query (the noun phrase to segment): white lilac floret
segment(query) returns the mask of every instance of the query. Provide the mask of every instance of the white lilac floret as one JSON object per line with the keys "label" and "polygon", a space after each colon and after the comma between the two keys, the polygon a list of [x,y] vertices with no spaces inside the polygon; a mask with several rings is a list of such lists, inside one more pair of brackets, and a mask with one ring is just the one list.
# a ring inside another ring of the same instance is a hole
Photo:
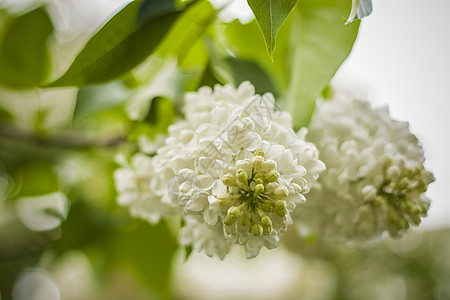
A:
{"label": "white lilac floret", "polygon": [[196,217],[200,222],[216,228],[220,224],[222,231],[214,231],[232,243],[245,246],[247,257],[255,257],[263,246],[272,249],[277,247],[281,235],[292,222],[290,214],[295,208],[297,204],[305,200],[303,194],[307,193],[312,183],[324,169],[323,163],[317,159],[318,153],[314,146],[300,139],[291,128],[291,117],[285,112],[277,111],[273,97],[269,93],[263,96],[255,95],[253,86],[245,81],[237,90],[230,85],[224,87],[216,86],[214,91],[209,88],[201,88],[198,93],[187,94],[185,107],[186,119],[182,130],[175,124],[174,133],[193,128],[191,143],[194,154],[193,160],[177,173],[170,182],[169,196],[174,204],[183,208],[185,214]]}
{"label": "white lilac floret", "polygon": [[[276,109],[272,94],[255,95],[254,88],[250,83],[244,82],[236,89],[230,85],[202,88],[196,93],[187,93],[184,110],[186,118],[169,127],[169,134],[164,143],[151,159],[152,175],[147,179],[151,181],[155,180],[159,193],[151,196],[151,201],[170,202],[179,209],[178,213],[187,220],[181,231],[183,244],[191,243],[194,249],[223,258],[225,254],[219,247],[206,245],[227,244],[239,244],[245,247],[247,257],[254,257],[258,255],[262,247],[272,249],[278,246],[281,235],[292,222],[290,214],[300,202],[305,200],[304,196],[324,169],[324,165],[318,158],[318,153],[314,145],[303,140],[292,129],[290,114]],[[145,209],[140,211],[141,216],[157,212],[159,207],[150,205]],[[211,241],[215,235],[218,243]]]}

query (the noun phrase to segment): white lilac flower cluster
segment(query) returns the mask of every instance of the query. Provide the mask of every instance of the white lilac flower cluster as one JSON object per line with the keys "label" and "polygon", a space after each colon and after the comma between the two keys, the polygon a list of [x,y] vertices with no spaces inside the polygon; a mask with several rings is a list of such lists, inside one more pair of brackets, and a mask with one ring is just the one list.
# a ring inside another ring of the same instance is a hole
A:
{"label": "white lilac flower cluster", "polygon": [[380,237],[385,231],[392,236],[398,236],[412,225],[418,225],[426,214],[429,207],[429,201],[424,194],[428,186],[434,179],[432,174],[423,167],[424,158],[422,149],[415,135],[409,132],[408,123],[396,121],[391,118],[387,107],[372,108],[367,101],[354,100],[346,96],[318,103],[305,140],[315,143],[320,152],[320,159],[325,162],[327,169],[320,177],[319,184],[311,189],[307,202],[296,210],[295,219],[297,227],[301,234],[314,234],[324,238],[332,238],[348,243],[360,244]]}
{"label": "white lilac flower cluster", "polygon": [[254,87],[245,81],[236,89],[229,85],[213,88],[203,87],[196,93],[187,93],[185,101],[184,111],[186,118],[169,127],[169,135],[162,146],[158,148],[155,155],[151,157],[142,153],[136,154],[130,165],[123,161],[122,168],[115,172],[116,185],[119,193],[119,203],[129,206],[132,214],[155,222],[161,216],[171,213],[182,215],[184,220],[180,233],[180,242],[208,255],[224,258],[234,244],[243,245],[248,259],[257,256],[263,247],[270,249],[277,247],[282,234],[292,222],[291,214],[299,204],[305,201],[304,197],[325,167],[318,157],[318,152],[313,144],[306,142],[292,130],[291,118],[289,114],[276,109],[272,94],[255,95]]}

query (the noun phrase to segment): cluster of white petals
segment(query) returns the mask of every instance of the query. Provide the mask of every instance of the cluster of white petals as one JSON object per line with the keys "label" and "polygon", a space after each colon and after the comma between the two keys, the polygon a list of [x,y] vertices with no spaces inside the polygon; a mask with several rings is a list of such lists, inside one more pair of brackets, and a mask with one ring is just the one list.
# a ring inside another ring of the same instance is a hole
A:
{"label": "cluster of white petals", "polygon": [[409,132],[408,123],[396,121],[391,118],[387,107],[373,108],[365,101],[353,99],[345,95],[318,104],[305,139],[314,143],[320,151],[320,159],[325,162],[327,169],[320,177],[318,185],[312,188],[307,201],[296,213],[295,218],[296,224],[302,234],[314,234],[324,238],[331,237],[347,243],[361,243],[378,238],[386,231],[392,236],[398,236],[412,225],[418,225],[426,214],[429,207],[429,201],[424,194],[428,186],[434,179],[432,174],[423,167],[424,160],[423,151],[415,135]]}
{"label": "cluster of white petals", "polygon": [[155,171],[153,158],[148,156],[143,153],[138,153],[132,157],[130,164],[122,154],[117,157],[117,161],[122,166],[114,172],[114,177],[116,188],[118,192],[117,202],[121,205],[129,207],[130,213],[134,216],[145,219],[152,223],[157,223],[160,219],[162,215],[171,213],[175,210],[170,204],[162,200],[167,199],[167,187]]}
{"label": "cluster of white petals", "polygon": [[[245,81],[237,89],[230,85],[201,88],[197,93],[187,93],[184,107],[185,119],[169,126],[169,135],[153,157],[147,157],[149,165],[144,167],[139,162],[115,175],[117,181],[137,176],[145,181],[145,189],[130,182],[118,184],[120,197],[119,202],[128,204],[135,214],[148,219],[150,215],[165,215],[163,209],[169,201],[175,207],[185,220],[180,236],[180,242],[208,255],[223,258],[234,244],[244,245],[247,258],[256,257],[263,247],[271,249],[277,247],[282,234],[292,222],[291,213],[306,198],[302,195],[309,192],[311,186],[326,167],[318,158],[318,152],[314,145],[305,141],[292,130],[291,118],[288,113],[277,110],[272,94],[255,95],[254,87]],[[135,196],[136,191],[145,195]],[[148,170],[141,173],[141,167]]]}

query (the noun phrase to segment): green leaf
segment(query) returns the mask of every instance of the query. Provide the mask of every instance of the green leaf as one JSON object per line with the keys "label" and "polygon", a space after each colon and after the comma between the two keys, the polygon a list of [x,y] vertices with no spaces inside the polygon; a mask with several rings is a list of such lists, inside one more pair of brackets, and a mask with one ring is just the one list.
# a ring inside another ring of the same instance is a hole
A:
{"label": "green leaf", "polygon": [[131,92],[120,82],[114,82],[102,85],[94,85],[81,88],[78,92],[77,102],[75,107],[74,116],[74,122],[84,117],[100,111],[108,109],[121,104],[129,98]]}
{"label": "green leaf", "polygon": [[288,89],[289,81],[289,45],[290,33],[292,26],[292,13],[285,22],[284,26],[280,29],[277,38],[277,43],[279,46],[273,55],[274,61],[270,60],[265,49],[265,43],[255,20],[245,25],[236,20],[225,25],[225,30],[224,30],[226,42],[232,52],[240,59],[258,64],[271,79],[278,91],[284,91]]}
{"label": "green leaf", "polygon": [[50,68],[50,62],[48,49],[47,45],[48,39],[53,31],[53,26],[47,13],[44,8],[39,8],[11,20],[6,26],[3,39],[0,48],[0,83],[12,88],[31,88],[40,84],[45,80],[48,75]]}
{"label": "green leaf", "polygon": [[204,69],[198,85],[198,88],[202,86],[206,86],[213,87],[217,84],[221,84],[221,83],[214,71],[212,66],[212,62],[210,60],[205,67],[205,69]]}
{"label": "green leaf", "polygon": [[210,2],[206,1],[199,1],[191,5],[183,15],[176,22],[170,32],[161,44],[157,51],[162,58],[170,55],[176,55],[179,61],[182,62],[195,42],[207,28],[216,18],[218,11],[214,9]]}
{"label": "green leaf", "polygon": [[181,13],[180,11],[161,15],[142,24],[138,24],[136,20],[141,1],[134,1],[129,4],[108,21],[88,42],[76,58],[68,70],[61,78],[50,84],[51,87],[64,86],[84,86],[90,84],[105,82],[121,76],[135,67],[144,60],[154,51]]}
{"label": "green leaf", "polygon": [[36,160],[29,163],[18,168],[12,172],[12,177],[15,184],[20,185],[20,190],[16,197],[30,196],[41,195],[50,193],[58,191],[59,187],[58,180],[53,170],[52,166],[49,162]]}
{"label": "green leaf", "polygon": [[315,107],[315,100],[326,86],[340,66],[349,55],[357,36],[360,22],[358,21],[345,25],[342,19],[342,12],[339,6],[343,0],[322,1],[312,0],[304,0],[299,2],[296,18],[295,30],[297,37],[297,41],[293,41],[295,45],[293,56],[290,86],[287,98],[287,110],[293,114],[294,126],[297,129],[308,124]]}
{"label": "green leaf", "polygon": [[139,279],[155,292],[160,297],[165,299],[170,298],[170,280],[172,260],[178,247],[171,234],[166,224],[163,222],[153,226],[143,221],[135,221],[130,227],[118,230],[111,242],[110,261],[116,266],[126,267],[131,270],[137,275]]}
{"label": "green leaf", "polygon": [[0,106],[0,123],[3,122],[12,121],[14,118],[12,114],[6,109]]}
{"label": "green leaf", "polygon": [[241,60],[234,58],[230,57],[225,60],[230,67],[231,73],[234,80],[235,85],[237,86],[244,81],[249,80],[255,87],[255,92],[258,94],[263,94],[269,92],[277,96],[278,93],[274,85],[268,75],[261,68],[258,64],[252,62]]}
{"label": "green leaf", "polygon": [[257,22],[263,34],[267,49],[269,57],[273,60],[273,54],[275,47],[276,38],[278,31],[289,14],[295,6],[298,0],[248,0],[248,3],[254,14]]}
{"label": "green leaf", "polygon": [[139,9],[137,17],[138,22],[141,23],[154,19],[163,15],[175,12],[178,10],[174,1],[172,0],[144,0]]}
{"label": "green leaf", "polygon": [[168,97],[159,96],[152,99],[150,108],[148,113],[145,117],[143,122],[136,123],[136,127],[129,132],[129,138],[133,140],[137,140],[143,135],[145,135],[151,139],[153,139],[159,134],[166,133],[168,128],[173,122],[175,118],[176,114],[175,109],[173,102]]}
{"label": "green leaf", "polygon": [[361,19],[371,14],[372,10],[372,4],[371,0],[352,0],[352,8],[349,16],[346,22],[346,24],[350,23],[356,20]]}

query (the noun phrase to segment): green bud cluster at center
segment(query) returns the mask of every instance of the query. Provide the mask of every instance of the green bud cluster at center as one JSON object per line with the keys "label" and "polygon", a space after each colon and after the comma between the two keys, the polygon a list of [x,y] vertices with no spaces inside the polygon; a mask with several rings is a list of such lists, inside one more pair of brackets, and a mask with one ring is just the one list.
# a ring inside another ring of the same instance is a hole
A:
{"label": "green bud cluster at center", "polygon": [[421,221],[421,217],[425,216],[429,207],[429,203],[415,196],[425,192],[428,184],[434,180],[432,174],[424,169],[423,166],[414,168],[407,168],[402,160],[395,165],[391,159],[387,158],[383,162],[384,178],[380,188],[377,189],[372,186],[366,186],[363,190],[364,197],[368,204],[372,204],[375,207],[380,208],[387,207],[389,220],[392,226],[389,231],[392,236],[397,236],[400,230],[408,229],[411,224],[418,225]]}
{"label": "green bud cluster at center", "polygon": [[234,229],[242,233],[248,232],[255,236],[267,235],[271,233],[273,229],[274,216],[279,220],[286,222],[287,206],[285,199],[289,194],[289,190],[278,182],[280,175],[276,169],[276,163],[272,160],[265,160],[263,150],[256,150],[252,159],[245,159],[237,162],[237,168],[227,173],[222,176],[222,181],[227,187],[227,193],[219,195],[219,204],[224,214],[224,222],[227,231],[234,231]]}

